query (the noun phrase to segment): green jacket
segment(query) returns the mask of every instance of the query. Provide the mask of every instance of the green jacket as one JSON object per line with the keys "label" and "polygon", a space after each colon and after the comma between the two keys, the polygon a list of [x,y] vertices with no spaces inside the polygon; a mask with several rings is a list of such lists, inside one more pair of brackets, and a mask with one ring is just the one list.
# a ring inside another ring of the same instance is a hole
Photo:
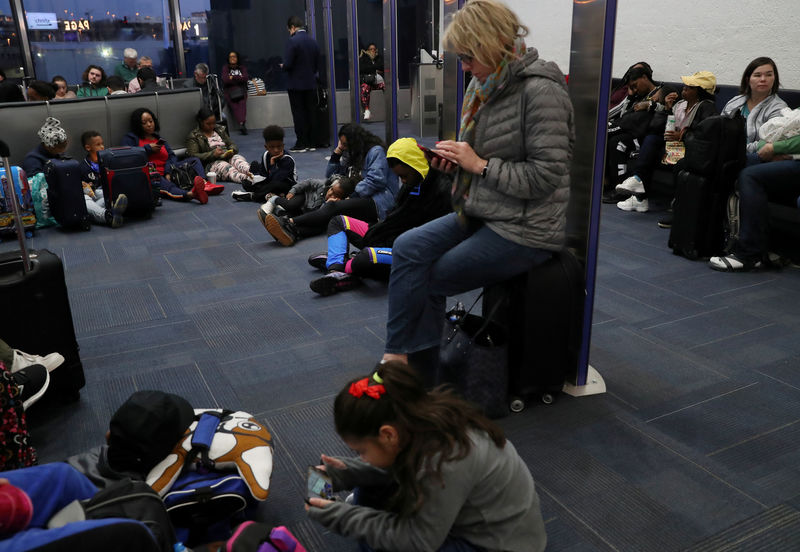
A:
{"label": "green jacket", "polygon": [[131,69],[123,62],[118,65],[114,68],[114,75],[121,77],[125,81],[126,85],[132,80],[136,79],[138,70],[137,68]]}
{"label": "green jacket", "polygon": [[[197,127],[190,132],[186,140],[187,156],[195,157],[199,158],[206,168],[214,162],[220,159],[214,156],[213,151],[209,144],[208,139],[202,131]],[[234,154],[238,153],[238,148],[221,125],[216,125],[215,130],[224,142],[227,149],[232,149]]]}
{"label": "green jacket", "polygon": [[76,94],[77,97],[100,97],[108,95],[109,92],[107,87],[102,87],[98,88],[91,85],[85,85],[79,87]]}

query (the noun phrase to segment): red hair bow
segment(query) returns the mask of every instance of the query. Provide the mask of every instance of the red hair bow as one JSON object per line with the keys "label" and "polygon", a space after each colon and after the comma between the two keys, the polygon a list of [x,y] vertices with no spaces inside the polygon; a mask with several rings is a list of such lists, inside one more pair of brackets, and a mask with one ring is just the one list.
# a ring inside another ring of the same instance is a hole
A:
{"label": "red hair bow", "polygon": [[381,394],[386,392],[385,388],[382,384],[374,385],[369,385],[370,378],[364,378],[356,382],[352,383],[349,389],[349,393],[355,397],[358,398],[365,394],[374,399],[379,399]]}

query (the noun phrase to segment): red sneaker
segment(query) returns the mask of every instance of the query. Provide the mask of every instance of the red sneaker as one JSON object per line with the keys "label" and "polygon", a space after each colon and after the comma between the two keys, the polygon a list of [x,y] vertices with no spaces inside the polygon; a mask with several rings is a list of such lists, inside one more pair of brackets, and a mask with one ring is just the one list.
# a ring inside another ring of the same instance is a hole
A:
{"label": "red sneaker", "polygon": [[217,195],[221,194],[225,187],[224,185],[220,184],[213,184],[207,181],[206,181],[204,189],[208,196]]}
{"label": "red sneaker", "polygon": [[205,190],[206,181],[200,176],[195,176],[192,191],[195,199],[196,199],[202,204],[206,204],[208,201],[208,195]]}

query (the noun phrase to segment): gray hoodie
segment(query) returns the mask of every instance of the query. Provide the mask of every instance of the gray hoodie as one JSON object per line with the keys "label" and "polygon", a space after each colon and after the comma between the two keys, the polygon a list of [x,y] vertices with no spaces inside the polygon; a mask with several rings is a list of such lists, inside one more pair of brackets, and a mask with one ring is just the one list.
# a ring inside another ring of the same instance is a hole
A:
{"label": "gray hoodie", "polygon": [[[774,117],[780,116],[780,111],[788,105],[776,94],[772,94],[756,105],[749,114],[746,120],[747,142],[747,152],[757,152],[759,138],[758,131],[763,124],[768,120]],[[736,111],[741,109],[746,103],[748,99],[746,95],[738,95],[727,102],[722,111],[721,115],[731,117]]]}
{"label": "gray hoodie", "polygon": [[[402,517],[390,512],[338,501],[323,508],[310,508],[309,516],[331,530],[344,536],[362,539],[373,549],[389,552],[421,552],[437,550],[448,536],[459,537],[490,552],[537,552],[545,549],[546,535],[538,498],[530,472],[509,440],[500,450],[485,433],[474,431],[469,434],[474,445],[468,455],[460,460],[444,462],[442,466],[443,484],[424,474],[420,475],[427,497],[420,510],[410,516]],[[350,489],[358,485],[387,484],[392,475],[354,458],[340,458],[348,467],[343,470],[328,469],[334,483],[335,490]]]}
{"label": "gray hoodie", "polygon": [[559,251],[565,242],[566,211],[569,198],[570,170],[574,141],[573,108],[567,92],[565,78],[555,63],[540,60],[536,49],[530,49],[521,59],[510,62],[507,80],[491,96],[475,116],[476,126],[473,148],[480,157],[489,160],[487,177],[473,176],[465,208],[466,215],[485,221],[489,228],[510,241],[527,246]]}

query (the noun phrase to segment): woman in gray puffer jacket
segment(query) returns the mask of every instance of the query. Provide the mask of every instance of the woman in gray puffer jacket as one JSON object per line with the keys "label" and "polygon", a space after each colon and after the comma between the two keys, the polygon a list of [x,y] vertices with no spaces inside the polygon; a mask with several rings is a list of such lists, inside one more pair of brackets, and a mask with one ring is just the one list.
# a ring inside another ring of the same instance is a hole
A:
{"label": "woman in gray puffer jacket", "polygon": [[545,261],[564,246],[570,170],[574,139],[573,111],[563,75],[555,63],[540,60],[535,49],[526,49],[523,39],[528,30],[506,6],[492,0],[472,0],[456,14],[444,35],[445,46],[458,54],[463,70],[473,73],[462,107],[459,141],[440,141],[435,152],[445,160],[432,159],[432,168],[454,174],[453,199],[454,212],[403,234],[395,242],[389,292],[389,306],[384,360],[408,361],[408,353],[421,353],[413,362],[419,366],[428,354],[436,354],[444,321],[445,297],[506,280]]}

